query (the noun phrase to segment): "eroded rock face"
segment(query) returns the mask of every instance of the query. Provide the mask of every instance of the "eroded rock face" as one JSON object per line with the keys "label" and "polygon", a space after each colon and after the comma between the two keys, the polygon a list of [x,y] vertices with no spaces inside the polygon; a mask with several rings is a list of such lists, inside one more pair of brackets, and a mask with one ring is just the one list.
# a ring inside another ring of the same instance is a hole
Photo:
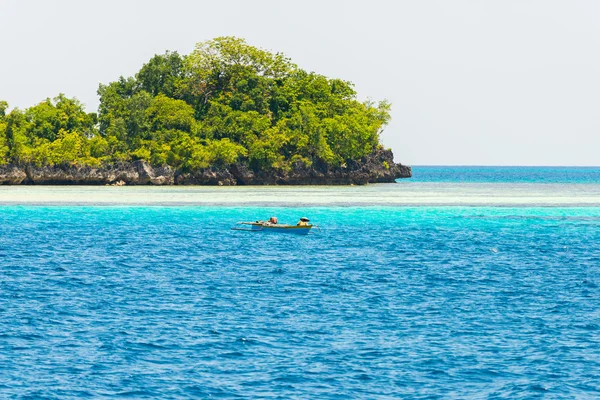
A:
{"label": "eroded rock face", "polygon": [[107,183],[101,170],[96,168],[86,167],[56,166],[46,166],[40,167],[32,165],[28,165],[24,168],[27,175],[26,183],[38,185],[67,184],[84,184],[95,185]]}
{"label": "eroded rock face", "polygon": [[24,170],[20,168],[13,165],[2,165],[0,168],[0,184],[4,184],[15,185],[21,184],[27,177],[27,175]]}
{"label": "eroded rock face", "polygon": [[218,169],[212,168],[211,169],[207,169],[190,173],[185,173],[177,174],[176,179],[176,184],[181,185],[207,185],[230,186],[236,185],[237,181],[227,168]]}
{"label": "eroded rock face", "polygon": [[291,170],[286,172],[280,171],[275,172],[265,171],[254,172],[245,165],[236,164],[229,168],[238,184],[249,185],[343,185],[393,182],[399,178],[408,178],[412,176],[411,167],[393,163],[393,153],[389,150],[377,150],[359,162],[355,162],[344,166],[333,168],[325,164],[315,164],[309,167],[299,163],[293,166]]}
{"label": "eroded rock face", "polygon": [[[19,183],[41,185],[52,185],[56,184],[73,185],[94,185],[113,184],[121,181],[131,185],[170,185],[174,184],[174,170],[170,167],[151,167],[146,161],[136,161],[129,163],[120,163],[99,167],[61,165],[49,166],[43,166],[27,165],[23,167],[11,166],[15,170],[21,171],[24,177]],[[1,181],[1,170],[0,172],[0,183]]]}
{"label": "eroded rock face", "polygon": [[132,163],[138,174],[138,178],[136,182],[131,184],[142,185],[150,184],[155,185],[173,185],[175,182],[175,171],[169,166],[152,167],[145,161],[140,160]]}
{"label": "eroded rock face", "polygon": [[62,184],[67,185],[110,185],[120,182],[130,185],[217,185],[221,186],[242,185],[342,185],[393,182],[399,178],[409,178],[412,174],[410,167],[394,163],[391,150],[377,150],[363,160],[339,167],[333,168],[325,164],[316,163],[308,168],[300,163],[296,164],[288,171],[253,171],[245,164],[240,163],[227,167],[219,168],[215,167],[193,172],[176,171],[168,166],[154,167],[143,161],[126,162],[97,167],[63,165],[45,166],[25,165],[27,166],[7,165],[0,166],[0,184],[16,185],[21,184],[50,185]]}

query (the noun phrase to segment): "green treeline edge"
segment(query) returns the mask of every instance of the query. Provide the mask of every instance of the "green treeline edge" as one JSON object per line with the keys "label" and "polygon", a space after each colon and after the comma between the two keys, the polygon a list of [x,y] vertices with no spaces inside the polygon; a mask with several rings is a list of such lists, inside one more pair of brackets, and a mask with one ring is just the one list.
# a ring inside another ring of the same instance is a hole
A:
{"label": "green treeline edge", "polygon": [[190,171],[214,166],[224,166],[241,161],[256,169],[288,169],[298,161],[308,167],[318,161],[336,167],[352,160],[359,160],[381,146],[379,142],[380,133],[389,120],[390,103],[383,101],[378,103],[358,101],[352,83],[302,70],[281,53],[272,53],[249,45],[241,38],[221,37],[197,44],[194,51],[185,57],[171,51],[154,57],[134,76],[99,86],[100,103],[98,113],[87,113],[79,101],[61,95],[44,101],[25,110],[14,109],[7,113],[9,103],[0,101],[0,163],[47,165],[63,164],[96,166],[122,161],[145,160],[154,165],[168,165],[178,169]]}

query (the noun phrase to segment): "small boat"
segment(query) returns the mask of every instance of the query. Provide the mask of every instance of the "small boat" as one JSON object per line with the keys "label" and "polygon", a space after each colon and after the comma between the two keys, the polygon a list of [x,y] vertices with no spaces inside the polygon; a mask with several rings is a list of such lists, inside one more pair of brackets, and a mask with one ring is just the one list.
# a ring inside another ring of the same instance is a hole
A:
{"label": "small boat", "polygon": [[230,229],[235,230],[252,231],[256,232],[261,231],[267,232],[288,233],[302,235],[307,235],[314,226],[314,225],[308,223],[308,219],[304,217],[301,220],[306,223],[304,225],[300,225],[278,224],[276,218],[274,223],[273,218],[268,221],[264,221],[260,220],[252,222],[237,222],[235,226]]}

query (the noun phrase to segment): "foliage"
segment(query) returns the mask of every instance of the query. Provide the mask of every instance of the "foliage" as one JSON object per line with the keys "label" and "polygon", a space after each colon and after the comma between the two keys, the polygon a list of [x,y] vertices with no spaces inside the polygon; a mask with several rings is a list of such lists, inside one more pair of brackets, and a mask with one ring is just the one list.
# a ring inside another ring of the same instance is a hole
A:
{"label": "foliage", "polygon": [[171,51],[155,56],[133,77],[123,78],[99,87],[100,104],[98,114],[86,112],[79,101],[60,95],[53,99],[48,99],[23,111],[16,109],[8,112],[8,103],[0,101],[0,163],[18,163],[91,165],[141,159],[156,165],[167,165],[186,170],[225,166],[241,161],[256,169],[288,169],[298,162],[308,167],[316,162],[336,166],[360,159],[379,147],[379,134],[389,121],[390,104],[359,101],[352,83],[302,70],[281,53],[272,53],[249,45],[241,38],[221,37],[197,44],[194,51],[185,57]]}
{"label": "foliage", "polygon": [[5,112],[8,107],[8,103],[4,101],[0,101],[0,165],[8,163],[9,159],[9,150],[8,143],[6,135],[7,129],[6,112]]}
{"label": "foliage", "polygon": [[92,146],[97,140],[97,118],[95,113],[86,113],[81,103],[74,99],[68,99],[62,94],[53,99],[48,99],[24,111],[15,109],[0,118],[0,160],[4,163],[10,162],[17,163],[31,163],[39,165],[69,164],[90,165],[100,165],[105,153],[96,151],[96,157],[91,154]]}

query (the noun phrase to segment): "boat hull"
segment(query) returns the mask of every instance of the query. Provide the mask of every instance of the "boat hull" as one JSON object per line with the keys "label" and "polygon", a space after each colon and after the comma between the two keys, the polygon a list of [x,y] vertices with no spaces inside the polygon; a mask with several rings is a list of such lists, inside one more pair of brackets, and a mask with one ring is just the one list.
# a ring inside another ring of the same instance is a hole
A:
{"label": "boat hull", "polygon": [[255,222],[238,222],[235,227],[230,228],[234,230],[262,232],[283,233],[299,235],[307,235],[313,227],[313,225],[307,225],[303,226],[282,224],[273,224],[266,222],[260,221]]}
{"label": "boat hull", "polygon": [[301,235],[306,235],[311,231],[312,226],[272,226],[262,225],[256,224],[258,225],[252,225],[252,231],[261,231],[275,233],[283,233]]}

